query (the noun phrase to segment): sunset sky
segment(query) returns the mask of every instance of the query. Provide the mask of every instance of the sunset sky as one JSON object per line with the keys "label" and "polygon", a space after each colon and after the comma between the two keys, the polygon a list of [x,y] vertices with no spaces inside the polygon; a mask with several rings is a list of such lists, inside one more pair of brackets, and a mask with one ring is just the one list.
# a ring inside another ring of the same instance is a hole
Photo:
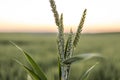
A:
{"label": "sunset sky", "polygon": [[[55,0],[57,7],[57,9],[59,13],[63,13],[64,17],[64,21],[65,29],[66,33],[71,28],[75,31],[80,21],[81,16],[84,9],[86,8],[87,10],[87,14],[85,24],[83,30],[83,32],[93,33],[96,32],[120,32],[120,0]],[[55,32],[57,31],[57,27],[54,22],[53,14],[50,7],[49,0],[0,0],[0,32]]]}

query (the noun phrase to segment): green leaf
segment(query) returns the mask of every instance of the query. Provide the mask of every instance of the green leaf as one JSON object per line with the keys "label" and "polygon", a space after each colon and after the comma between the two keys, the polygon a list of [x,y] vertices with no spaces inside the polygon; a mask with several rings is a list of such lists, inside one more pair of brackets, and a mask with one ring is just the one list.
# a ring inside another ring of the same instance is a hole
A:
{"label": "green leaf", "polygon": [[86,60],[97,57],[100,58],[102,58],[102,56],[98,54],[92,53],[93,54],[90,53],[86,54],[82,54],[69,58],[62,62],[65,64],[70,64],[76,61],[81,60],[79,61],[83,60]]}
{"label": "green leaf", "polygon": [[40,79],[38,75],[35,73],[33,73],[35,72],[31,70],[25,66],[23,66],[28,72],[32,77],[34,80],[43,80],[41,79]]}
{"label": "green leaf", "polygon": [[34,70],[34,72],[35,70],[37,74],[40,75],[41,79],[43,80],[47,80],[46,76],[44,74],[40,68],[32,58],[24,51],[24,53],[29,62]]}
{"label": "green leaf", "polygon": [[27,74],[27,80],[33,80],[29,74]]}
{"label": "green leaf", "polygon": [[47,80],[46,76],[45,75],[41,69],[36,63],[28,54],[27,52],[26,52],[14,43],[12,41],[11,43],[15,46],[22,52],[23,52],[23,53],[28,61],[31,65],[33,69],[33,70],[36,72],[37,76],[38,74],[41,79],[42,80]]}
{"label": "green leaf", "polygon": [[80,78],[79,80],[87,80],[87,78],[89,75],[89,74],[94,68],[98,63],[96,63],[96,64],[90,67],[87,71],[83,72],[83,73]]}
{"label": "green leaf", "polygon": [[31,76],[34,80],[41,80],[37,74],[33,71],[31,70],[20,62],[21,61],[15,60],[16,62],[20,64],[20,65],[24,67],[24,68]]}

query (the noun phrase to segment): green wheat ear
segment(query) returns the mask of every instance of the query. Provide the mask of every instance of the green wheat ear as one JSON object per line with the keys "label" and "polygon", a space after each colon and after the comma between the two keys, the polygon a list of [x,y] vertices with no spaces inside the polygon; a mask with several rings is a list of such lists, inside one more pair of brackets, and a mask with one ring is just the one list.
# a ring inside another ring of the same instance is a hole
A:
{"label": "green wheat ear", "polygon": [[82,17],[78,26],[77,32],[76,33],[75,38],[73,42],[74,47],[76,47],[79,41],[80,35],[82,30],[82,26],[83,27],[86,15],[87,9],[85,9],[83,13]]}
{"label": "green wheat ear", "polygon": [[58,46],[58,51],[60,55],[61,60],[65,59],[64,58],[64,34],[63,21],[63,14],[61,14],[59,22],[58,31],[58,41],[57,39],[58,43],[57,42]]}
{"label": "green wheat ear", "polygon": [[54,14],[55,22],[58,27],[59,25],[59,15],[57,11],[55,1],[53,0],[49,0],[52,10],[52,11]]}
{"label": "green wheat ear", "polygon": [[60,15],[60,19],[59,16],[58,12],[56,8],[55,1],[53,0],[49,0],[50,2],[50,4],[52,9],[53,15],[54,13],[55,22],[58,27],[58,38],[57,42],[58,46],[58,51],[60,55],[61,60],[65,59],[64,58],[64,33],[63,20],[63,14]]}
{"label": "green wheat ear", "polygon": [[71,57],[73,53],[72,54],[73,50],[73,33],[71,28],[66,44],[65,49],[65,58],[67,58]]}

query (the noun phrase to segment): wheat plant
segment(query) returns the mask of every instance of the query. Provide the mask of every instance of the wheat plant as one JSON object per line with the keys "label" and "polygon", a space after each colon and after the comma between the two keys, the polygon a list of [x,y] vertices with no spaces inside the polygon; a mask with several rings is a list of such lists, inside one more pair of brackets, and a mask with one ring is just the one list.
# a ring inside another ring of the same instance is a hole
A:
{"label": "wheat plant", "polygon": [[[54,14],[55,22],[56,26],[58,26],[58,36],[57,40],[58,52],[59,56],[58,57],[58,62],[59,76],[58,80],[70,80],[69,76],[70,74],[71,65],[75,62],[77,61],[86,60],[90,59],[94,57],[102,57],[98,54],[91,53],[87,54],[80,54],[75,56],[73,55],[74,51],[78,44],[80,38],[81,30],[82,32],[82,27],[83,27],[86,15],[87,9],[84,10],[79,24],[77,30],[75,34],[72,31],[72,29],[70,29],[70,32],[67,40],[65,40],[64,35],[64,31],[63,18],[63,14],[59,15],[58,11],[57,10],[56,5],[54,0],[49,0],[52,10],[53,14]],[[27,60],[30,64],[32,68],[33,69],[30,69],[19,61],[17,59],[16,61],[25,68],[25,70],[29,73],[28,78],[28,80],[49,80],[46,76],[42,70],[27,52],[22,49],[15,44],[16,43],[10,42],[15,46],[21,51],[22,51]],[[90,72],[95,66],[97,63],[84,72],[83,73],[79,80],[86,80],[87,77]]]}
{"label": "wheat plant", "polygon": [[[57,43],[58,47],[59,58],[58,63],[59,61],[59,72],[60,70],[59,75],[59,80],[69,80],[69,76],[70,72],[71,64],[76,61],[80,60],[89,59],[93,57],[97,57],[101,55],[95,54],[81,54],[76,56],[72,56],[74,52],[75,47],[77,47],[78,41],[79,43],[80,35],[82,30],[82,26],[83,27],[86,15],[87,10],[86,8],[83,12],[83,14],[81,18],[80,22],[78,26],[78,28],[76,32],[75,37],[74,35],[71,28],[69,35],[69,36],[66,43],[65,44],[64,35],[64,31],[63,18],[63,14],[62,14],[59,16],[56,6],[55,2],[54,0],[50,0],[50,4],[52,9],[53,15],[54,13],[55,22],[58,27],[58,39]],[[86,72],[89,73],[90,69],[93,69],[91,68]],[[85,75],[87,75],[86,73]]]}

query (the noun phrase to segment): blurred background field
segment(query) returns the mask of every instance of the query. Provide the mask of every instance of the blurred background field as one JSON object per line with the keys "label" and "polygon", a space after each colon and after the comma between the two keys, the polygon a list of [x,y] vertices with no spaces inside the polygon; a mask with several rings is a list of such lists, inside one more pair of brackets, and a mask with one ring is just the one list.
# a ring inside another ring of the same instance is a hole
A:
{"label": "blurred background field", "polygon": [[[26,80],[27,74],[24,70],[19,64],[14,61],[14,59],[18,59],[24,61],[24,64],[26,64],[26,62],[25,58],[17,48],[12,45],[11,44],[9,41],[13,41],[14,42],[19,46],[25,50],[30,53],[30,54],[33,58],[42,68],[47,75],[49,79],[49,80],[53,80],[53,79],[57,80],[58,75],[57,66],[57,48],[56,41],[57,43],[57,38],[55,33],[0,33],[0,80]],[[105,57],[105,61],[101,62],[95,68],[91,73],[88,78],[88,80],[120,80],[120,33],[102,33],[100,34],[82,34],[81,37],[78,47],[77,47],[74,55],[76,55],[80,53],[97,53],[101,54]],[[73,64],[72,67],[70,79],[72,80],[76,80],[80,78],[81,72],[85,71],[87,69],[97,62],[99,60],[90,60],[88,61],[82,62],[81,64],[78,62],[75,63],[77,64]],[[67,39],[67,34],[65,36]]]}

